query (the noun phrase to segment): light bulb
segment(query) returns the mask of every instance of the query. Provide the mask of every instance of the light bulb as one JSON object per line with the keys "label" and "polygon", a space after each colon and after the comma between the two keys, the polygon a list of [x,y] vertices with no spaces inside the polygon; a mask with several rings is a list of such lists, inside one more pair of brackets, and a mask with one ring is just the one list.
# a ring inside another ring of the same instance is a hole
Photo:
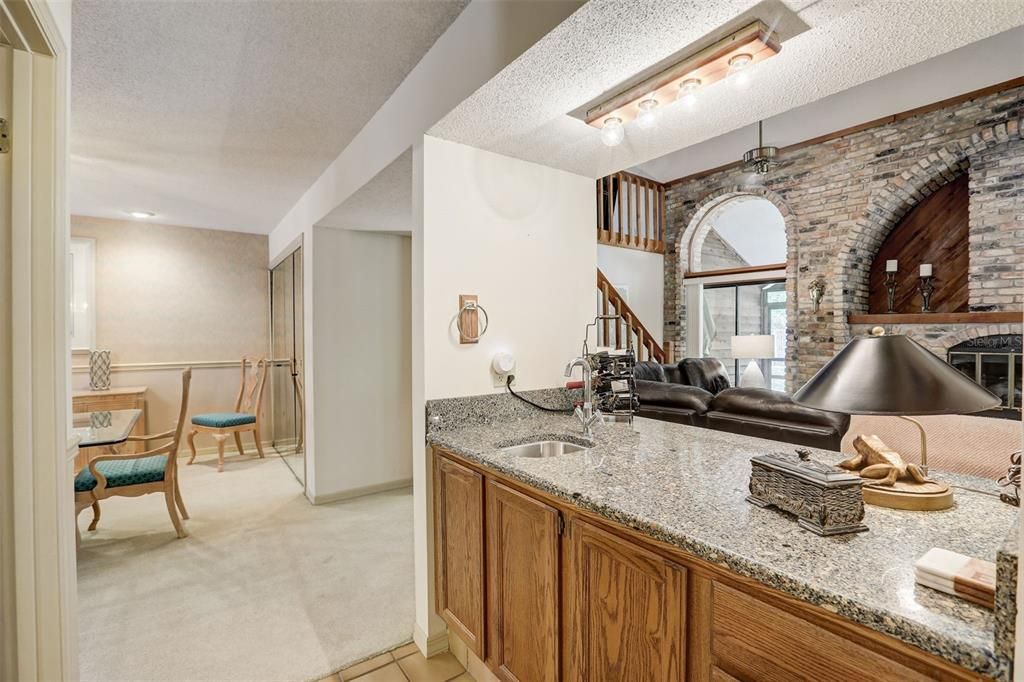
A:
{"label": "light bulb", "polygon": [[750,76],[747,69],[752,63],[752,55],[745,53],[735,55],[728,60],[728,78],[734,87],[741,89],[745,88],[750,82]]}
{"label": "light bulb", "polygon": [[601,132],[601,140],[606,146],[613,147],[618,145],[623,141],[625,134],[621,119],[617,117],[611,117],[605,120]]}
{"label": "light bulb", "polygon": [[658,101],[650,97],[639,102],[638,107],[640,111],[637,117],[637,122],[640,128],[645,129],[650,129],[656,124],[656,109],[658,105]]}
{"label": "light bulb", "polygon": [[682,102],[689,108],[693,108],[696,103],[696,93],[701,86],[702,82],[699,78],[687,78],[681,82],[677,96],[677,100]]}
{"label": "light bulb", "polygon": [[145,219],[154,217],[155,213],[148,211],[143,211],[133,210],[127,212],[131,217],[139,219]]}

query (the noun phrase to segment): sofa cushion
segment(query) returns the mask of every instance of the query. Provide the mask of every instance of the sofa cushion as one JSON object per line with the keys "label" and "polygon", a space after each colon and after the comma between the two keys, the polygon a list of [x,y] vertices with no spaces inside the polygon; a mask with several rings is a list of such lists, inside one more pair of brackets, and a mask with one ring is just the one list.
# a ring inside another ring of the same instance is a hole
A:
{"label": "sofa cushion", "polygon": [[633,373],[634,379],[658,382],[667,382],[665,370],[661,363],[654,361],[643,361],[635,364]]}
{"label": "sofa cushion", "polygon": [[661,382],[642,380],[636,380],[635,385],[638,399],[641,406],[659,406],[690,410],[698,414],[702,415],[708,410],[708,406],[714,397],[710,393],[697,387]]}
{"label": "sofa cushion", "polygon": [[[163,480],[167,461],[167,455],[155,455],[147,457],[134,459],[114,460],[107,460],[96,463],[95,467],[107,480],[107,488],[111,488],[146,483],[158,482]],[[75,492],[87,492],[96,487],[97,481],[89,468],[85,467],[77,475],[74,482]]]}
{"label": "sofa cushion", "polygon": [[787,393],[758,388],[729,388],[718,393],[711,402],[709,409],[718,412],[755,417],[768,420],[818,426],[832,429],[841,436],[848,430],[850,419],[849,415],[810,408],[794,403]]}
{"label": "sofa cushion", "polygon": [[225,412],[223,413],[211,413],[192,416],[191,424],[212,428],[227,428],[255,423],[256,418],[253,414]]}
{"label": "sofa cushion", "polygon": [[685,358],[678,364],[686,384],[702,388],[714,395],[730,387],[730,381],[728,373],[722,362],[716,358]]}

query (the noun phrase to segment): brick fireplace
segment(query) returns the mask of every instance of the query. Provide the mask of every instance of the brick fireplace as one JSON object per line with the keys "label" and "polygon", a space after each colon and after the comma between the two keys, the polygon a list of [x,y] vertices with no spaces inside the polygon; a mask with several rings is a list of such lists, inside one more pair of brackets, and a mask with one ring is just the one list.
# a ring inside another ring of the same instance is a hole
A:
{"label": "brick fireplace", "polygon": [[[853,131],[836,138],[780,150],[780,164],[761,185],[746,185],[742,169],[735,166],[671,182],[666,197],[668,223],[665,256],[665,339],[675,341],[678,356],[686,355],[687,312],[683,292],[684,267],[693,244],[704,239],[702,218],[730,198],[749,195],[769,199],[785,217],[787,240],[786,276],[787,304],[787,389],[800,386],[854,336],[882,323],[890,333],[907,333],[944,359],[956,345],[995,335],[1021,336],[1024,286],[1024,88],[1017,82],[1012,87],[892,117],[887,122]],[[967,312],[944,316],[868,316],[869,271],[878,250],[895,226],[919,202],[963,174],[969,178],[969,210]],[[827,285],[819,310],[814,312],[807,288],[818,277]]]}

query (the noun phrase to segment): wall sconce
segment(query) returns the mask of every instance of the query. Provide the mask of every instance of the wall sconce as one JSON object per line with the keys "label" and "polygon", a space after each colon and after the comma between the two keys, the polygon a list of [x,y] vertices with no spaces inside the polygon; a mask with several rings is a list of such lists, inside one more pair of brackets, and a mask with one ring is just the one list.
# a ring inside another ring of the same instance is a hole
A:
{"label": "wall sconce", "polygon": [[826,283],[824,279],[819,277],[812,281],[809,287],[810,297],[812,305],[812,309],[814,313],[818,313],[825,291]]}

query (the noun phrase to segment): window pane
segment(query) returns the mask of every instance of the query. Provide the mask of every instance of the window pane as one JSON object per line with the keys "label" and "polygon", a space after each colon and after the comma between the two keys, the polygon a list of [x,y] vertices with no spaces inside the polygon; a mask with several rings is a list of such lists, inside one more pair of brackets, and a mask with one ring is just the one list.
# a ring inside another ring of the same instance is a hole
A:
{"label": "window pane", "polygon": [[703,315],[704,332],[702,357],[713,357],[721,360],[729,372],[731,383],[735,386],[735,365],[731,356],[731,338],[736,332],[735,287],[707,288],[703,293],[704,310]]}

